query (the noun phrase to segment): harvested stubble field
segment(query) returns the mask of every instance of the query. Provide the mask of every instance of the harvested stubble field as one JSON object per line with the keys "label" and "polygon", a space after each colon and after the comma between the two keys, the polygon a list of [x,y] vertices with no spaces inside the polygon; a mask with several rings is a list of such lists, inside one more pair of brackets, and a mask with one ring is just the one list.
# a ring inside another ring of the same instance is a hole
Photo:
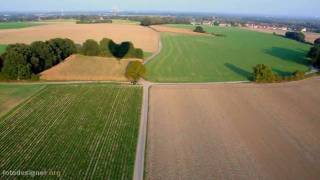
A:
{"label": "harvested stubble field", "polygon": [[136,60],[141,61],[137,59],[124,59],[118,60],[114,58],[95,57],[89,56],[73,55],[61,63],[57,65],[52,68],[41,73],[41,79],[46,80],[59,80],[57,81],[64,80],[88,80],[111,81],[129,81],[125,76],[126,69],[129,62]]}
{"label": "harvested stubble field", "polygon": [[298,179],[318,179],[320,175],[320,116],[319,112],[320,100],[320,78],[313,79],[290,83],[261,85],[251,84],[190,85],[168,86],[155,86],[150,89],[150,103],[147,154],[147,179],[203,179],[280,179]]}
{"label": "harvested stubble field", "polygon": [[[12,112],[0,119],[0,171],[7,170],[18,171],[36,170],[39,171],[55,171],[61,174],[60,179],[132,179],[133,173],[141,104],[142,89],[138,87],[104,84],[92,84],[90,85],[50,85],[45,89],[31,99],[21,105]],[[0,179],[7,178],[4,174],[0,174]],[[48,176],[47,178],[57,178]]]}
{"label": "harvested stubble field", "polygon": [[42,85],[24,85],[4,84],[0,84],[0,117],[10,110],[11,109],[19,104],[40,90],[46,86]]}
{"label": "harvested stubble field", "polygon": [[149,28],[136,25],[116,24],[76,24],[73,22],[62,22],[60,23],[55,23],[39,26],[21,29],[16,29],[0,30],[0,44],[25,43],[29,44],[35,41],[42,41],[47,40],[53,38],[69,38],[73,40],[77,43],[82,43],[88,39],[94,39],[99,41],[103,38],[108,38],[112,39],[116,42],[119,43],[123,41],[132,41],[137,48],[141,48],[145,51],[150,52],[156,52],[158,48],[159,34],[153,30]]}

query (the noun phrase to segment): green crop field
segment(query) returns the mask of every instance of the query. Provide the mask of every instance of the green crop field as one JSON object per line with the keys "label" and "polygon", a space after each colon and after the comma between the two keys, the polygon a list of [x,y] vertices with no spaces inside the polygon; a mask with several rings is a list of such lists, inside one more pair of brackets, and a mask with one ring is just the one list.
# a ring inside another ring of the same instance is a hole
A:
{"label": "green crop field", "polygon": [[2,22],[4,23],[0,23],[0,29],[17,29],[29,27],[42,25],[41,23],[27,22]]}
{"label": "green crop field", "polygon": [[0,43],[0,55],[4,53],[7,46],[5,45],[1,45]]}
{"label": "green crop field", "polygon": [[44,88],[44,85],[24,85],[4,84],[0,84],[0,117],[10,110],[11,109],[31,96],[43,88]]}
{"label": "green crop field", "polygon": [[[32,97],[32,99],[25,102],[0,119],[0,172],[7,171],[27,171],[29,170],[45,172],[48,178],[70,179],[132,179],[133,173],[141,106],[142,88],[138,87],[104,84],[92,84],[88,85],[49,85],[38,94]],[[6,178],[2,173],[0,179]]]}
{"label": "green crop field", "polygon": [[[287,75],[297,70],[304,71],[308,71],[309,67],[309,62],[305,57],[310,47],[309,45],[301,43],[270,34],[256,32],[235,28],[211,27],[205,27],[206,31],[225,35],[225,37],[217,37],[209,35],[205,36],[197,36],[176,34],[162,33],[162,40],[163,48],[160,54],[147,64],[147,71],[148,69],[147,79],[152,81],[161,82],[207,82],[230,81],[238,81],[250,79],[253,67],[258,64],[262,63],[270,66],[277,73],[283,75]],[[175,25],[175,27],[186,28],[194,28],[194,26],[180,25]]]}

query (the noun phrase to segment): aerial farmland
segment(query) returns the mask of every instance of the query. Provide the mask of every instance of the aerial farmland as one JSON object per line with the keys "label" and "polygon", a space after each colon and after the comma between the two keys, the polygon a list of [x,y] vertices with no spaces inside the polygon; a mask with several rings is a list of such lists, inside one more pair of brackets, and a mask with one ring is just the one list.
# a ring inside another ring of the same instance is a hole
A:
{"label": "aerial farmland", "polygon": [[[119,7],[105,1],[78,0],[76,8],[69,0],[62,2],[52,2],[28,0],[21,4],[11,1],[0,7],[0,179],[44,179],[173,180],[179,179],[188,180],[237,179],[252,180],[260,179],[273,180],[307,180],[320,179],[320,116],[318,111],[320,104],[320,22],[319,14],[310,7],[320,7],[319,2],[297,7],[293,2],[290,7],[281,1],[277,7],[272,1],[235,3],[231,0],[221,1],[223,11],[218,10],[219,2],[207,2],[209,12],[204,11],[204,3],[188,0],[184,2],[155,1],[149,4],[141,1],[130,2],[119,1]],[[278,14],[280,9],[291,16]],[[194,10],[184,12],[186,5]],[[135,10],[125,10],[128,5]],[[318,17],[309,17],[310,13]],[[233,9],[229,4],[236,4]],[[145,11],[137,10],[148,7]],[[106,7],[113,9],[101,10]]]}

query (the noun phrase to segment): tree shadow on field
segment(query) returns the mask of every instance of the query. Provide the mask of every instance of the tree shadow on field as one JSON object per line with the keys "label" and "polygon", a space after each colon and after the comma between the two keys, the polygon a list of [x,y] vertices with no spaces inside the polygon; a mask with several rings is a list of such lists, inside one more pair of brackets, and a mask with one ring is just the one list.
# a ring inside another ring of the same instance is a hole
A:
{"label": "tree shadow on field", "polygon": [[307,52],[305,52],[301,50],[295,50],[279,47],[273,47],[270,49],[264,50],[265,53],[272,56],[279,58],[285,61],[292,62],[299,64],[308,66],[310,65],[310,61],[306,58]]}
{"label": "tree shadow on field", "polygon": [[291,76],[293,72],[285,71],[279,69],[273,68],[272,67],[272,71],[278,74],[278,75],[285,76]]}
{"label": "tree shadow on field", "polygon": [[234,72],[241,76],[247,78],[245,79],[252,80],[253,78],[252,73],[249,72],[233,64],[229,63],[225,63],[224,65],[229,69]]}

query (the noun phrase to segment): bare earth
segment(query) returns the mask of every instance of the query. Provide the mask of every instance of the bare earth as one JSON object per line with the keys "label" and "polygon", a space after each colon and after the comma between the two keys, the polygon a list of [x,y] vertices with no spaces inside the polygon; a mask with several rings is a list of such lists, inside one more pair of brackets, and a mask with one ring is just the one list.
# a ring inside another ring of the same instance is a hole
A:
{"label": "bare earth", "polygon": [[41,73],[41,79],[44,80],[51,80],[51,81],[55,80],[62,81],[78,81],[76,80],[87,81],[95,80],[102,81],[128,81],[126,77],[125,78],[125,73],[128,63],[135,60],[142,61],[137,59],[127,59],[117,60],[113,58],[96,57],[92,57],[77,55],[72,55],[67,59],[63,62],[57,65],[52,68]]}
{"label": "bare earth", "polygon": [[175,33],[183,34],[192,35],[205,35],[205,34],[193,32],[191,29],[187,29],[179,28],[170,27],[163,25],[153,25],[155,26],[150,26],[154,29],[159,32]]}
{"label": "bare earth", "polygon": [[145,51],[150,52],[156,52],[158,48],[159,37],[158,33],[149,28],[144,27],[136,25],[114,24],[77,24],[70,22],[63,22],[59,23],[50,23],[46,25],[30,27],[31,28],[16,29],[0,30],[0,44],[24,43],[28,44],[34,41],[42,41],[47,40],[53,38],[69,38],[73,40],[77,43],[81,43],[88,39],[94,39],[99,41],[103,38],[110,38],[117,42],[128,41],[132,41],[136,47],[141,48]]}
{"label": "bare earth", "polygon": [[291,179],[303,179],[314,180],[320,178],[320,115],[319,111],[320,103],[320,77],[299,82],[263,85],[249,84],[191,85],[167,86],[155,86],[150,89],[150,103],[147,154],[147,179],[164,179],[168,180],[185,179],[245,179]]}
{"label": "bare earth", "polygon": [[[245,28],[243,29],[247,29],[249,30],[261,32],[268,33],[272,33],[276,32],[274,33],[281,35],[286,35],[284,34],[288,31],[279,30],[267,29],[257,29],[249,28]],[[318,33],[305,32],[306,40],[307,42],[314,43],[314,41],[318,38],[320,38],[320,34]]]}

